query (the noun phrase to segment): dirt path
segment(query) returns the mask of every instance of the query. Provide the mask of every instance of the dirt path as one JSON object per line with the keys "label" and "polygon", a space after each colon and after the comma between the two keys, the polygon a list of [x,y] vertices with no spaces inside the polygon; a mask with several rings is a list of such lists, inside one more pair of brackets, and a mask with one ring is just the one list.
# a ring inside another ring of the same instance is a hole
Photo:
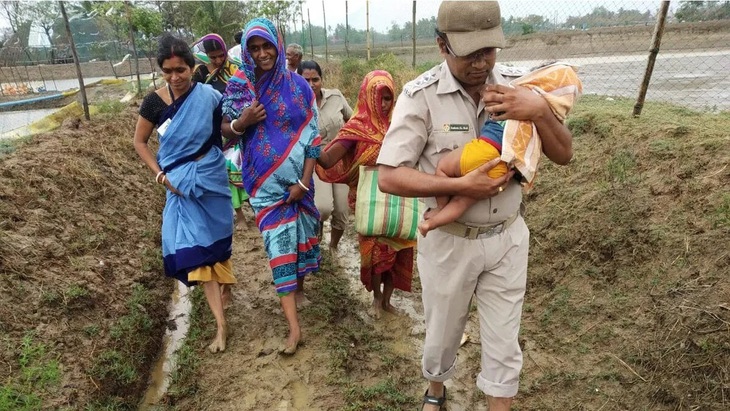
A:
{"label": "dirt path", "polygon": [[[278,349],[287,334],[287,327],[282,315],[278,299],[272,289],[270,271],[259,232],[253,226],[236,234],[233,259],[239,281],[234,291],[235,303],[227,312],[231,333],[227,351],[221,355],[202,354],[195,395],[174,402],[177,410],[278,410],[282,411],[329,410],[414,409],[418,405],[426,382],[421,378],[420,359],[424,330],[419,280],[414,278],[414,293],[395,292],[393,303],[406,314],[399,317],[386,314],[379,320],[374,320],[366,314],[371,298],[359,281],[359,255],[355,235],[350,229],[343,238],[336,257],[323,250],[323,271],[319,274],[308,278],[304,286],[313,304],[299,312],[305,343],[293,357],[280,356]],[[479,410],[483,399],[475,388],[473,367],[479,363],[479,345],[467,343],[460,354],[458,375],[448,384],[450,411]],[[327,314],[328,287],[347,284],[347,303],[352,311]],[[472,341],[478,338],[477,321],[470,321],[467,329]],[[213,334],[212,319],[204,312],[207,324],[205,338]],[[357,329],[352,324],[365,328],[369,338],[359,338]],[[345,358],[338,358],[337,349],[350,349]],[[195,348],[202,352],[207,341],[203,338]],[[344,325],[326,320],[339,317]],[[342,336],[349,347],[339,347]],[[385,404],[379,404],[378,395],[383,395]],[[342,281],[337,284],[330,284],[335,277]],[[325,233],[324,245],[328,243],[328,233]],[[363,395],[351,392],[362,390]]]}

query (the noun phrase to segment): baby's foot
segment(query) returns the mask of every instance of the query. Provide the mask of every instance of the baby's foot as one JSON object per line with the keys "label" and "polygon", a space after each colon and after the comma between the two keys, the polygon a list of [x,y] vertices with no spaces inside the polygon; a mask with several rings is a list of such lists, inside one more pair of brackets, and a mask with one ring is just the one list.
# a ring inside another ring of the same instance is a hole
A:
{"label": "baby's foot", "polygon": [[424,237],[426,237],[427,234],[430,230],[430,224],[426,221],[422,221],[424,222],[419,223],[418,228],[420,234]]}

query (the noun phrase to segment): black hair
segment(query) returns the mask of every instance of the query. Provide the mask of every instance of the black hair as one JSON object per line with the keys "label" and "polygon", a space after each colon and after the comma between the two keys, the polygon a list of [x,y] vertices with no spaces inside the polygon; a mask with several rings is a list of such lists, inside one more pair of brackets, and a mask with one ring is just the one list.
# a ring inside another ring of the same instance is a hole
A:
{"label": "black hair", "polygon": [[223,46],[217,41],[212,39],[207,39],[209,40],[204,40],[202,43],[204,51],[208,53],[215,51],[222,50]]}
{"label": "black hair", "polygon": [[165,33],[159,40],[159,45],[157,55],[157,62],[159,67],[161,68],[165,60],[175,57],[179,57],[191,68],[195,66],[195,61],[192,52],[185,41],[169,33]]}
{"label": "black hair", "polygon": [[243,34],[241,30],[234,35],[234,40],[237,44],[241,44],[242,36]]}
{"label": "black hair", "polygon": [[308,69],[311,70],[315,70],[321,78],[322,76],[322,71],[320,66],[316,61],[310,60],[306,60],[308,61],[302,61],[299,65],[297,69],[297,73],[301,75],[303,71]]}

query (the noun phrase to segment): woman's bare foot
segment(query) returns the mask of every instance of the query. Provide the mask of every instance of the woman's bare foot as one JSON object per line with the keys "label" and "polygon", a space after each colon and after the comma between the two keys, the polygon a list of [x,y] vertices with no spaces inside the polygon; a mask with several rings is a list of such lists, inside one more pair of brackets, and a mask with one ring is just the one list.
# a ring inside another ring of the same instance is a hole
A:
{"label": "woman's bare foot", "polygon": [[387,312],[394,315],[399,316],[403,314],[403,311],[395,307],[391,304],[389,303],[383,302],[382,307],[383,311]]}
{"label": "woman's bare foot", "polygon": [[382,315],[383,306],[382,302],[380,298],[374,297],[372,304],[368,311],[368,314],[375,319],[380,319]]}
{"label": "woman's bare foot", "polygon": [[227,337],[227,325],[225,324],[219,327],[215,338],[212,343],[207,347],[211,353],[216,353],[225,351],[226,347]]}
{"label": "woman's bare foot", "polygon": [[230,307],[232,299],[232,295],[231,286],[227,284],[221,284],[221,302],[224,309],[226,309]]}
{"label": "woman's bare foot", "polygon": [[311,304],[311,301],[307,299],[303,291],[297,290],[295,293],[295,297],[297,308],[297,310],[301,310],[305,308]]}
{"label": "woman's bare foot", "polygon": [[280,349],[281,354],[288,355],[292,355],[296,353],[299,344],[302,342],[301,337],[301,332],[296,333],[291,333],[284,344]]}
{"label": "woman's bare foot", "polygon": [[248,224],[243,213],[241,208],[239,208],[235,210],[236,213],[234,221],[235,223],[235,229],[236,231],[240,231],[247,230],[248,228]]}

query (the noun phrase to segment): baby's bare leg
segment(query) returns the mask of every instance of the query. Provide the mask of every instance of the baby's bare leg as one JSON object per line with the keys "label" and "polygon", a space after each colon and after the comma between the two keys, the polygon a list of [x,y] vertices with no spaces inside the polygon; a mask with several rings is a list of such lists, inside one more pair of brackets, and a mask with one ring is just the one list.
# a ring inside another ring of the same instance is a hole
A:
{"label": "baby's bare leg", "polygon": [[[460,161],[463,149],[459,148],[443,156],[439,161],[434,175],[448,177],[461,177]],[[451,201],[448,196],[436,196],[437,208],[433,210],[429,210],[424,216],[425,219],[419,224],[418,229],[423,236],[426,236],[427,232],[448,222],[442,222],[434,227],[432,222],[433,218],[441,214],[441,210],[445,208]],[[457,215],[454,219],[459,217]]]}
{"label": "baby's bare leg", "polygon": [[455,221],[470,207],[475,204],[477,200],[469,197],[461,196],[453,196],[444,207],[440,209],[437,213],[431,215],[431,217],[423,222],[425,231],[421,230],[422,226],[419,224],[419,230],[424,237],[428,231],[429,231]]}

